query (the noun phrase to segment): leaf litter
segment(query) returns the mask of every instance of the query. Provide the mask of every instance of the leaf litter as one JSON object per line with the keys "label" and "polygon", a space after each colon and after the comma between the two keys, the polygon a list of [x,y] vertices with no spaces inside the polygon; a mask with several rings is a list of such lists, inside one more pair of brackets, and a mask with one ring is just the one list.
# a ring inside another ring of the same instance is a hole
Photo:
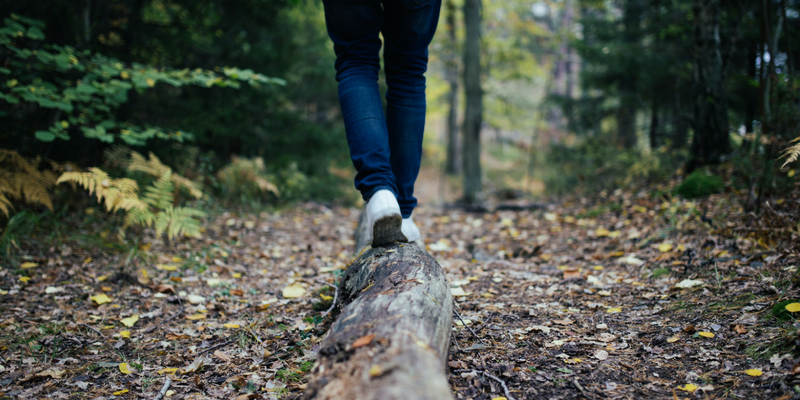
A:
{"label": "leaf litter", "polygon": [[[797,247],[736,233],[738,209],[721,195],[687,205],[687,201],[654,199],[644,193],[620,193],[557,203],[538,209],[473,213],[452,209],[419,208],[416,219],[425,233],[426,248],[442,265],[452,286],[461,320],[456,319],[448,366],[450,384],[456,399],[613,398],[674,398],[675,394],[739,398],[790,396],[800,384],[800,361],[794,347],[799,340],[792,313],[800,312]],[[351,238],[360,210],[305,204],[272,214],[222,214],[210,221],[202,238],[166,242],[148,233],[138,249],[141,256],[128,263],[118,254],[67,240],[59,249],[29,249],[28,282],[22,282],[13,269],[0,270],[3,310],[0,322],[0,391],[2,396],[67,398],[154,398],[167,377],[171,377],[170,399],[239,398],[292,399],[301,397],[320,342],[332,320],[322,313],[331,306],[337,281],[349,262],[358,255]],[[714,228],[694,214],[666,218],[663,209],[706,209],[704,217],[726,227]],[[772,307],[781,302],[787,319],[779,319]],[[353,342],[354,347],[373,340],[367,335]],[[369,370],[376,377],[385,371]]]}

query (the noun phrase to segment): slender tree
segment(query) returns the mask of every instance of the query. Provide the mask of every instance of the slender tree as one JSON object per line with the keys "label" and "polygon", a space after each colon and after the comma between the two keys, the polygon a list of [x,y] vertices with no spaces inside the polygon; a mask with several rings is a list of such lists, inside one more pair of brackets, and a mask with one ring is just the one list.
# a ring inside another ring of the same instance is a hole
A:
{"label": "slender tree", "polygon": [[474,204],[482,187],[480,157],[481,150],[480,135],[483,116],[483,109],[482,100],[483,94],[480,79],[481,74],[480,55],[481,25],[481,0],[466,0],[464,6],[464,13],[466,33],[464,56],[464,81],[466,101],[464,120],[463,162],[464,174],[464,190],[463,201],[468,204]]}
{"label": "slender tree", "polygon": [[459,88],[458,79],[458,57],[456,47],[457,43],[456,34],[456,8],[454,0],[447,0],[445,4],[447,36],[449,47],[446,54],[445,76],[449,86],[449,91],[447,95],[448,111],[446,130],[447,149],[445,170],[447,174],[455,175],[459,173],[458,150],[459,145],[458,134],[458,123],[457,116],[458,98],[457,96]]}

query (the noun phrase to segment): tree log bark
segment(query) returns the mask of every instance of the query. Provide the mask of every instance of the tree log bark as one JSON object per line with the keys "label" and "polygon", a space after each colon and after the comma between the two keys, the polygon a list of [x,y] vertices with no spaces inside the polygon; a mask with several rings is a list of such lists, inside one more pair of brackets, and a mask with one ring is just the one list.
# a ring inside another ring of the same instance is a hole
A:
{"label": "tree log bark", "polygon": [[[404,243],[365,250],[348,268],[339,285],[339,301],[335,310],[340,312],[321,344],[313,374],[303,398],[333,400],[374,399],[378,400],[405,399],[452,399],[445,368],[452,325],[452,297],[443,269],[425,250],[414,244]],[[365,247],[363,217],[356,231],[356,252]]]}

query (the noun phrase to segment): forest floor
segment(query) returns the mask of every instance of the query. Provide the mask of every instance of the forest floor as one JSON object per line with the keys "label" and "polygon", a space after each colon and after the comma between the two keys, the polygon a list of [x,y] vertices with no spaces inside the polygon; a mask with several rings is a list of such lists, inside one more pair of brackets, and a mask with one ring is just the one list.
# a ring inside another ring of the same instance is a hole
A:
{"label": "forest floor", "polygon": [[[471,213],[464,210],[421,207],[416,214],[427,248],[445,270],[455,298],[457,312],[448,365],[450,384],[456,399],[503,399],[503,388],[497,382],[467,370],[485,371],[503,380],[514,399],[754,399],[788,399],[800,393],[795,316],[782,308],[800,298],[798,266],[797,238],[764,224],[785,215],[784,207],[797,207],[797,198],[773,203],[757,218],[743,211],[737,196],[725,193],[694,202],[619,191],[593,198],[544,204],[526,209]],[[80,213],[64,222],[73,232],[56,246],[36,236],[21,244],[25,255],[19,263],[0,269],[0,398],[102,399],[156,398],[163,387],[168,399],[292,399],[302,393],[320,341],[331,321],[320,314],[331,305],[332,286],[358,252],[352,238],[360,210],[306,204],[271,214],[223,213],[207,224],[202,238],[167,242],[147,231],[138,246],[124,252],[103,238],[112,236],[89,214]]]}

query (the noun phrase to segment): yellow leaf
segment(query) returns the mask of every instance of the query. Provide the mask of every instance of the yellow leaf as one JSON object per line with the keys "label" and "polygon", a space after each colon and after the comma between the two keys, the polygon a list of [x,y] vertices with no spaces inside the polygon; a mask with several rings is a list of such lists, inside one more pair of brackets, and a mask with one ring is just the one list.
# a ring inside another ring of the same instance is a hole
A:
{"label": "yellow leaf", "polygon": [[33,262],[24,262],[26,263],[22,263],[20,266],[21,269],[28,269],[33,268],[38,266],[38,264]]}
{"label": "yellow leaf", "polygon": [[697,385],[691,384],[686,384],[686,385],[682,387],[678,387],[678,389],[689,392],[693,392],[698,388]]}
{"label": "yellow leaf", "polygon": [[111,298],[110,298],[105,294],[101,293],[90,297],[91,300],[93,301],[98,305],[100,305],[111,302]]}
{"label": "yellow leaf", "polygon": [[165,368],[158,371],[156,372],[159,374],[175,374],[178,370],[178,368]]}
{"label": "yellow leaf", "polygon": [[679,337],[678,336],[674,336],[667,339],[668,344],[669,343],[673,343],[678,341],[679,339]]}
{"label": "yellow leaf", "polygon": [[759,369],[749,369],[745,371],[744,371],[747,375],[755,377],[761,376],[764,373]]}
{"label": "yellow leaf", "polygon": [[195,313],[197,314],[190,315],[185,317],[186,319],[191,320],[199,320],[207,318],[205,314]]}
{"label": "yellow leaf", "polygon": [[128,392],[129,391],[128,389],[124,389],[119,391],[113,392],[113,395],[118,396]]}
{"label": "yellow leaf", "polygon": [[127,327],[131,327],[139,320],[139,316],[138,315],[134,315],[132,316],[127,318],[121,319],[121,323]]}
{"label": "yellow leaf", "polygon": [[546,262],[548,262],[550,260],[551,256],[552,255],[546,254],[542,254],[538,257],[542,260]]}
{"label": "yellow leaf", "polygon": [[178,263],[183,262],[183,259],[180,257],[173,256],[171,259],[173,263],[174,262]]}
{"label": "yellow leaf", "polygon": [[302,297],[306,293],[306,289],[301,286],[297,283],[293,283],[283,289],[282,294],[284,298],[297,298]]}
{"label": "yellow leaf", "polygon": [[492,400],[507,400],[507,398],[505,397],[502,396],[498,397],[492,398]]}
{"label": "yellow leaf", "polygon": [[324,302],[325,301],[332,300],[333,298],[332,296],[328,296],[321,293],[320,292],[320,296]]}
{"label": "yellow leaf", "polygon": [[713,333],[709,332],[698,332],[699,335],[703,337],[710,338],[716,337],[715,336]]}
{"label": "yellow leaf", "polygon": [[613,231],[612,230],[609,234],[609,237],[613,239],[619,237],[621,235],[621,231],[617,230]]}
{"label": "yellow leaf", "polygon": [[800,311],[800,303],[794,302],[796,303],[791,303],[785,306],[785,309],[790,312],[796,312]]}
{"label": "yellow leaf", "polygon": [[157,263],[156,268],[163,271],[177,271],[177,266],[171,265],[158,264]]}
{"label": "yellow leaf", "polygon": [[686,249],[684,245],[682,244],[681,244],[677,246],[676,250],[680,252],[684,252]]}
{"label": "yellow leaf", "polygon": [[233,272],[235,273],[232,273],[232,277],[237,279],[242,277],[242,273],[237,272]]}
{"label": "yellow leaf", "polygon": [[606,237],[610,235],[610,231],[607,229],[600,227],[595,230],[595,235],[598,237]]}
{"label": "yellow leaf", "polygon": [[86,257],[88,258],[84,259],[83,264],[85,265],[91,262],[92,262],[92,257]]}
{"label": "yellow leaf", "polygon": [[226,328],[233,329],[239,328],[241,327],[237,324],[233,323],[225,323],[223,326]]}
{"label": "yellow leaf", "polygon": [[105,292],[110,292],[114,290],[111,287],[107,286],[101,286],[101,290]]}
{"label": "yellow leaf", "polygon": [[119,333],[121,337],[126,338],[130,338],[131,334],[131,332],[126,330],[124,331],[122,331]]}
{"label": "yellow leaf", "polygon": [[147,77],[146,82],[149,87],[154,87],[155,83],[155,82],[152,78],[148,78]]}
{"label": "yellow leaf", "polygon": [[663,243],[659,245],[658,246],[658,250],[663,253],[664,253],[668,252],[672,250],[672,245],[668,243]]}
{"label": "yellow leaf", "polygon": [[100,282],[102,282],[108,278],[108,276],[106,275],[101,276],[97,277],[97,280]]}
{"label": "yellow leaf", "polygon": [[119,370],[124,374],[129,374],[133,372],[129,369],[129,368],[127,363],[120,363],[119,366]]}
{"label": "yellow leaf", "polygon": [[380,376],[383,372],[382,368],[378,365],[373,365],[369,370],[369,374],[371,377],[375,377]]}
{"label": "yellow leaf", "polygon": [[613,307],[615,308],[609,308],[607,309],[607,313],[619,313],[621,312],[621,308],[617,307]]}
{"label": "yellow leaf", "polygon": [[599,271],[604,269],[604,266],[598,265],[592,267],[593,269],[594,270]]}
{"label": "yellow leaf", "polygon": [[18,280],[24,283],[27,283],[32,278],[24,276],[20,276]]}

